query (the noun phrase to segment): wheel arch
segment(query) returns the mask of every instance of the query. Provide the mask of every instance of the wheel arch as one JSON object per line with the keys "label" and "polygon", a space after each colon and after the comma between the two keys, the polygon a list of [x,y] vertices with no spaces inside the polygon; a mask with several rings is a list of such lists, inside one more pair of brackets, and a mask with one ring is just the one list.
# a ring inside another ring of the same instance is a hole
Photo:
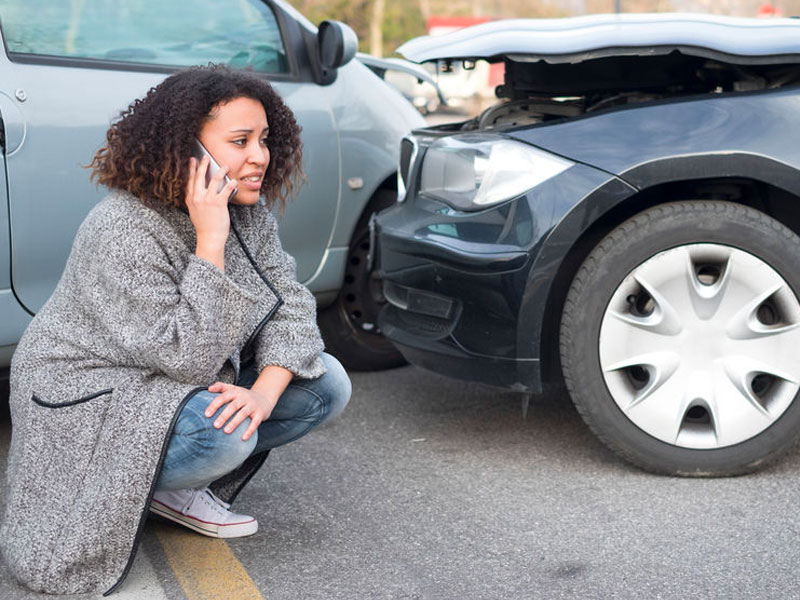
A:
{"label": "wheel arch", "polygon": [[385,202],[385,197],[381,192],[392,192],[396,198],[397,188],[396,180],[397,176],[396,171],[389,174],[384,178],[377,181],[377,185],[370,192],[364,205],[361,207],[357,218],[350,219],[348,227],[343,233],[346,235],[345,240],[348,245],[353,242],[353,237],[362,225],[368,221],[371,214],[380,209]]}
{"label": "wheel arch", "polygon": [[383,179],[373,191],[368,201],[362,210],[358,220],[350,233],[351,241],[353,234],[364,222],[368,222],[372,213],[387,207],[383,206],[386,197],[381,194],[383,192],[390,192],[394,197],[396,202],[397,190],[397,174],[395,172]]}
{"label": "wheel arch", "polygon": [[[540,295],[537,303],[531,303],[532,310],[541,312],[536,321],[541,324],[536,335],[542,382],[557,382],[561,380],[561,367],[558,347],[562,308],[572,280],[589,252],[613,229],[636,214],[654,206],[674,201],[697,200],[722,200],[742,204],[764,212],[800,235],[800,177],[796,170],[782,163],[776,166],[774,162],[766,159],[757,161],[770,169],[762,169],[757,177],[751,168],[747,174],[732,174],[716,175],[699,178],[651,178],[650,185],[644,185],[612,206],[571,241],[567,251],[560,250],[563,256],[550,275],[550,284],[545,294]],[[529,277],[548,264],[547,241],[536,258]],[[565,216],[548,237],[548,241],[558,239],[557,230],[568,225],[569,214]],[[777,169],[782,175],[769,181],[761,175],[773,173]],[[593,202],[595,194],[591,194],[582,200],[581,204]],[[627,181],[633,180],[641,184],[641,177],[623,177]],[[679,172],[672,163],[666,170],[673,173]],[[789,173],[796,179],[786,185]],[[657,172],[652,165],[647,165],[648,171]]]}
{"label": "wheel arch", "polygon": [[[381,193],[391,191],[396,195],[396,172],[392,172],[381,179],[376,179],[377,183],[368,193],[360,196],[357,202],[348,208],[347,215],[340,209],[334,229],[333,238],[329,242],[328,251],[334,250],[341,252],[345,249],[351,247],[360,228],[368,222],[370,215],[378,209],[385,200]],[[324,263],[324,268],[335,270],[330,279],[326,280],[327,287],[317,289],[312,288],[316,298],[318,309],[323,309],[329,306],[334,302],[342,287],[345,276],[345,266],[342,261],[332,267],[330,263]]]}
{"label": "wheel arch", "polygon": [[392,185],[394,179],[389,175],[374,189],[358,218],[352,220],[353,226],[349,233],[348,250],[340,287],[335,298],[318,313],[318,323],[328,352],[336,356],[348,370],[377,370],[395,367],[406,363],[401,354],[387,339],[383,338],[376,326],[382,295],[377,290],[368,267],[369,235],[368,227],[371,215],[376,211],[396,203],[396,186]]}

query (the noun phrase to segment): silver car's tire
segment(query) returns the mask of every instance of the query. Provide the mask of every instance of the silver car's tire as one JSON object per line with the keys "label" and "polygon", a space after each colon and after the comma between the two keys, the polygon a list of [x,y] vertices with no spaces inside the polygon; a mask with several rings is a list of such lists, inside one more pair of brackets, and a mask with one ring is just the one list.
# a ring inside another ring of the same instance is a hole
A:
{"label": "silver car's tire", "polygon": [[9,381],[6,377],[5,379],[0,379],[0,421],[4,420],[10,416],[9,397]]}
{"label": "silver car's tire", "polygon": [[800,238],[773,219],[753,209],[729,203],[700,201],[665,204],[641,213],[611,232],[588,256],[572,283],[561,319],[561,356],[566,382],[576,406],[589,426],[606,444],[626,458],[651,471],[687,475],[729,475],[751,471],[792,449],[800,433],[800,292]]}
{"label": "silver car's tire", "polygon": [[327,351],[336,357],[347,370],[362,371],[382,370],[405,365],[405,360],[398,350],[381,333],[377,326],[377,315],[385,303],[379,283],[368,269],[369,235],[369,218],[372,213],[396,203],[396,193],[386,190],[379,190],[375,195],[366,214],[362,217],[357,225],[350,245],[343,284],[335,302],[318,313],[318,321]]}

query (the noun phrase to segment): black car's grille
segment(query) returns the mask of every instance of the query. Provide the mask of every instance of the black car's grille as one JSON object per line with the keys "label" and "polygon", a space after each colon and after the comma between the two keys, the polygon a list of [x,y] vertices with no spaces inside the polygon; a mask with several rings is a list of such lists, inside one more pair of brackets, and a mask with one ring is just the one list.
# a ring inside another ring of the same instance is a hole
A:
{"label": "black car's grille", "polygon": [[410,312],[403,310],[389,304],[385,310],[385,316],[387,320],[395,325],[400,329],[419,337],[434,339],[440,339],[449,335],[453,328],[454,323],[450,320]]}
{"label": "black car's grille", "polygon": [[440,339],[449,335],[458,321],[461,313],[461,305],[458,301],[436,293],[404,286],[388,281],[384,281],[383,293],[388,303],[384,316],[392,323],[398,327],[417,336],[435,339]]}

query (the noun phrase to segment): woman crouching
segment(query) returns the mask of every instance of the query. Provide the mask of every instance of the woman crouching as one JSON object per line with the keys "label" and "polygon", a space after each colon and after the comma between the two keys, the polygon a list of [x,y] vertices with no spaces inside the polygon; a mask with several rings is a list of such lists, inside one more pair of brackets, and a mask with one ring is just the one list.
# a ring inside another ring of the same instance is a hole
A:
{"label": "woman crouching", "polygon": [[[11,372],[12,441],[9,455],[7,507],[0,535],[0,547],[15,577],[32,589],[54,593],[115,590],[130,567],[149,510],[206,536],[237,537],[256,533],[257,519],[229,511],[229,505],[265,460],[268,450],[295,440],[342,411],[350,396],[350,381],[338,361],[323,352],[312,294],[296,280],[293,259],[282,250],[270,207],[283,206],[300,171],[301,149],[298,126],[291,112],[268,83],[254,76],[220,67],[205,67],[174,74],[129,107],[107,132],[107,143],[92,160],[93,178],[113,191],[89,213],[78,232],[66,268],[55,292],[28,327],[13,357]],[[210,179],[211,155],[221,167]]]}

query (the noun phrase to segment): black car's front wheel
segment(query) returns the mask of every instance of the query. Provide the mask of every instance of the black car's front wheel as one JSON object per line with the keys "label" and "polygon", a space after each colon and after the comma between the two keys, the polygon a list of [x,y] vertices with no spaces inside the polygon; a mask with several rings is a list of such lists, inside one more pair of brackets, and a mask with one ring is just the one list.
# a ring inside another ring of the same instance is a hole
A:
{"label": "black car's front wheel", "polygon": [[562,317],[560,347],[565,379],[576,406],[591,429],[612,449],[641,467],[657,472],[686,475],[731,475],[751,471],[792,449],[800,434],[800,267],[800,238],[777,221],[754,209],[729,203],[697,201],[663,204],[637,215],[611,232],[587,257],[569,290]]}

